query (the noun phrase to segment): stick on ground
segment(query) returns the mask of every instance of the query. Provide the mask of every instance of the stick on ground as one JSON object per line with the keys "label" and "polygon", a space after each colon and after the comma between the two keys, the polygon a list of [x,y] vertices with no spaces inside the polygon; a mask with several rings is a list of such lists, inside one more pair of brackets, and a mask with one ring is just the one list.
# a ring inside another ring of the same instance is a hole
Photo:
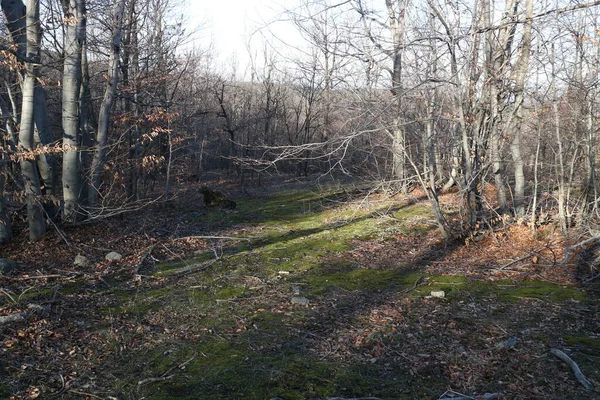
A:
{"label": "stick on ground", "polygon": [[553,348],[549,351],[553,354],[559,358],[571,367],[575,376],[584,387],[589,390],[593,390],[594,386],[589,382],[581,371],[578,365],[566,354],[560,350]]}

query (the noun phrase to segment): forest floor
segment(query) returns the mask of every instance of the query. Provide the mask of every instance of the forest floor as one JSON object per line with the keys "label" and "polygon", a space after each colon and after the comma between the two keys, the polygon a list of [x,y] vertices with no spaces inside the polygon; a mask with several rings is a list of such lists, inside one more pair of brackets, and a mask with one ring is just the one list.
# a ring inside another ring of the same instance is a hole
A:
{"label": "forest floor", "polygon": [[[19,238],[0,249],[0,257],[16,259],[21,266],[8,276],[0,276],[0,316],[19,315],[24,319],[0,324],[0,398],[29,399],[319,399],[334,398],[431,399],[501,393],[508,399],[600,399],[600,308],[598,282],[579,283],[595,274],[576,251],[564,263],[564,248],[571,244],[551,229],[542,229],[534,239],[528,227],[516,225],[498,227],[474,241],[444,241],[436,230],[429,204],[419,193],[390,196],[352,188],[277,181],[239,193],[224,181],[210,184],[238,201],[235,211],[205,208],[195,185],[181,186],[169,202],[157,202],[137,211],[53,232],[35,245]],[[566,352],[597,390],[586,390],[563,361],[551,354],[552,347]],[[456,194],[443,197],[444,208],[452,215],[459,208]],[[91,259],[90,265],[74,267],[73,260],[78,253]],[[104,256],[114,250],[124,258],[108,262]]]}

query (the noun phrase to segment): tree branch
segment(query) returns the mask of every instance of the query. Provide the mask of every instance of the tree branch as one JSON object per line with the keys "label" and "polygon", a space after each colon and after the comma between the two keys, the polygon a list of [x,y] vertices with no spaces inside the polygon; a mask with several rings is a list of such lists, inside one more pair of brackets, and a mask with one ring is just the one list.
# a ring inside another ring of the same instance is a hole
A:
{"label": "tree branch", "polygon": [[483,33],[494,30],[498,30],[502,29],[518,24],[523,24],[535,19],[546,16],[554,14],[558,15],[577,10],[582,9],[594,7],[600,5],[600,0],[597,0],[592,2],[583,4],[579,4],[562,8],[554,9],[539,13],[523,19],[519,19],[506,23],[485,27],[475,30],[475,34]]}
{"label": "tree branch", "polygon": [[549,351],[553,354],[559,358],[571,367],[575,376],[578,380],[585,388],[589,390],[593,390],[594,386],[588,381],[581,371],[579,367],[570,357],[560,350],[553,348]]}

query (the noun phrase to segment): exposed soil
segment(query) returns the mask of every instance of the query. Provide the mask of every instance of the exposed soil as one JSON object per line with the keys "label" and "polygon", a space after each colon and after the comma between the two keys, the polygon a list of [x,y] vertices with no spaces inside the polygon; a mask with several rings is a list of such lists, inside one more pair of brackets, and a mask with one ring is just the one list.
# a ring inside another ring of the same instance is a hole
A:
{"label": "exposed soil", "polygon": [[[0,398],[131,399],[205,398],[210,399],[294,399],[340,397],[346,398],[437,399],[455,392],[471,396],[501,392],[509,399],[600,399],[600,392],[585,390],[566,365],[548,351],[559,348],[572,357],[595,388],[600,386],[600,312],[597,281],[580,284],[598,272],[578,251],[564,261],[564,248],[572,243],[545,226],[533,237],[529,228],[512,222],[484,229],[475,239],[443,241],[436,230],[426,201],[417,193],[391,196],[347,188],[318,187],[309,182],[276,182],[260,187],[250,187],[243,193],[227,182],[210,182],[239,204],[236,210],[207,209],[195,186],[179,185],[173,199],[89,224],[65,228],[34,244],[23,241],[25,225],[16,223],[16,240],[0,249],[1,257],[17,260],[22,267],[8,276],[0,276],[0,316],[23,313],[24,319],[0,325]],[[88,267],[73,267],[73,259],[80,253],[92,261]],[[447,210],[457,208],[457,195],[442,198]],[[123,254],[122,260],[108,261],[103,258],[110,250]],[[431,297],[431,291],[444,291],[445,298]]]}

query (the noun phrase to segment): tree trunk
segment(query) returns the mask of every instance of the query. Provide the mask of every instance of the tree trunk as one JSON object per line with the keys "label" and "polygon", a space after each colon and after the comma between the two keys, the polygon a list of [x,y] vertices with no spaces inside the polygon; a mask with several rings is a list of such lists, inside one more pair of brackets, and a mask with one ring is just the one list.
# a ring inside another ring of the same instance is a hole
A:
{"label": "tree trunk", "polygon": [[139,159],[141,155],[140,140],[140,127],[138,123],[141,111],[138,99],[139,54],[138,47],[138,29],[137,25],[138,17],[135,9],[136,1],[130,1],[127,8],[124,25],[125,32],[122,45],[122,61],[121,65],[122,85],[129,93],[123,97],[123,110],[134,115],[134,125],[127,135],[129,148],[128,155],[126,177],[127,181],[126,190],[126,195],[128,199],[137,199],[139,194],[138,186],[140,173],[139,163]]}
{"label": "tree trunk", "polygon": [[406,159],[405,130],[403,125],[402,108],[403,92],[402,77],[405,28],[405,19],[406,13],[410,0],[385,0],[388,16],[389,29],[392,37],[392,45],[391,56],[392,60],[391,79],[391,91],[397,104],[396,111],[397,115],[394,119],[394,124],[392,134],[392,174],[395,180],[399,181],[401,185],[401,191],[405,194],[408,190],[408,185],[406,179]]}
{"label": "tree trunk", "polygon": [[4,195],[5,179],[5,175],[10,167],[10,154],[16,153],[16,147],[14,140],[16,130],[14,121],[4,100],[0,97],[0,117],[2,118],[3,124],[6,130],[6,134],[0,134],[0,146],[2,149],[0,152],[0,244],[8,242],[12,237],[12,230],[11,223],[6,210],[6,200]]}
{"label": "tree trunk", "polygon": [[6,243],[12,239],[12,230],[11,223],[6,211],[6,204],[4,195],[5,177],[3,171],[0,171],[0,245]]}
{"label": "tree trunk", "polygon": [[[399,182],[402,193],[407,193],[406,170],[405,137],[405,133],[400,121],[400,118],[396,118],[394,124],[395,125],[393,133],[392,142],[393,170],[393,178]],[[396,112],[401,113],[401,109]]]}
{"label": "tree trunk", "polygon": [[[512,138],[510,147],[512,155],[514,172],[514,205],[515,215],[520,216],[525,216],[525,188],[524,165],[521,153],[523,110],[522,106],[524,99],[525,80],[529,67],[529,62],[531,47],[531,41],[533,5],[533,0],[527,0],[526,7],[527,19],[524,28],[519,54],[519,60],[517,64],[514,93],[515,93],[515,101],[512,113],[513,117],[509,121],[507,129]],[[512,122],[514,117],[514,125]]]}
{"label": "tree trunk", "polygon": [[[500,95],[507,90],[505,83],[516,26],[513,24],[505,29],[497,31],[489,30],[486,34],[486,71],[487,75],[486,84],[489,95],[489,105],[490,119],[488,127],[489,142],[492,159],[492,166],[496,186],[499,208],[505,211],[508,207],[506,195],[506,177],[501,144],[503,140],[500,130],[500,125],[505,107],[501,99],[505,97]],[[518,0],[506,0],[505,9],[501,23],[508,24],[516,18]],[[492,26],[492,16],[495,10],[490,5],[490,0],[485,0],[484,5],[484,10],[487,28]]]}
{"label": "tree trunk", "polygon": [[92,143],[95,130],[90,84],[89,67],[87,53],[87,44],[84,40],[82,44],[81,59],[81,76],[79,100],[79,165],[81,184],[79,198],[80,206],[84,207],[89,205],[90,185],[89,176],[91,175]]}
{"label": "tree trunk", "polygon": [[21,159],[20,164],[25,186],[25,191],[30,240],[38,240],[45,234],[46,230],[43,207],[40,202],[42,194],[37,166],[35,158],[31,153],[34,148],[34,119],[35,97],[35,87],[37,79],[37,66],[39,62],[40,48],[40,41],[39,0],[28,0],[26,11],[27,51],[27,57],[31,61],[25,63],[25,75],[22,87],[22,101],[21,120],[19,134],[19,144],[24,150]]}
{"label": "tree trunk", "polygon": [[[37,79],[37,68],[40,56],[40,39],[39,2],[35,0],[28,0],[26,8],[21,0],[15,1],[2,1],[1,5],[7,21],[6,25],[15,44],[17,57],[24,65],[24,74],[22,88],[21,118],[18,136],[19,144],[24,151],[20,158],[21,172],[24,180],[28,222],[29,226],[29,236],[31,240],[37,240],[45,234],[46,229],[43,209],[39,201],[42,194],[36,161],[32,153],[34,146],[34,117],[35,87]],[[3,204],[1,212],[5,213]]]}
{"label": "tree trunk", "polygon": [[[42,151],[36,158],[41,180],[41,184],[43,188],[42,192],[46,197],[43,201],[43,207],[48,216],[53,219],[58,216],[59,208],[56,203],[59,196],[57,184],[58,177],[56,156],[52,153],[47,151]],[[35,89],[34,122],[35,120],[34,142],[36,147],[41,146],[51,146],[53,142],[47,108],[46,90],[37,82]]]}
{"label": "tree trunk", "polygon": [[100,107],[98,129],[96,140],[96,146],[91,169],[91,181],[90,206],[98,206],[102,172],[104,165],[104,161],[110,124],[110,117],[115,98],[118,80],[119,57],[121,46],[121,38],[125,0],[120,0],[117,4],[114,13],[112,44],[112,49],[109,60],[108,76],[108,80],[103,99]]}
{"label": "tree trunk", "polygon": [[558,212],[559,222],[562,232],[566,236],[568,233],[567,213],[566,204],[565,166],[560,120],[559,107],[559,101],[556,85],[556,79],[557,79],[554,62],[556,62],[555,58],[554,45],[551,45],[551,65],[552,69],[551,74],[551,89],[554,97],[552,105],[555,135],[558,149],[556,155],[556,170],[558,189],[557,199],[558,205]]}
{"label": "tree trunk", "polygon": [[61,0],[63,6],[65,23],[64,69],[63,76],[62,109],[63,143],[64,148],[63,161],[63,190],[64,204],[63,217],[66,222],[75,222],[81,215],[80,205],[81,201],[81,176],[79,154],[80,149],[79,114],[79,106],[81,78],[82,47],[85,40],[85,0]]}

